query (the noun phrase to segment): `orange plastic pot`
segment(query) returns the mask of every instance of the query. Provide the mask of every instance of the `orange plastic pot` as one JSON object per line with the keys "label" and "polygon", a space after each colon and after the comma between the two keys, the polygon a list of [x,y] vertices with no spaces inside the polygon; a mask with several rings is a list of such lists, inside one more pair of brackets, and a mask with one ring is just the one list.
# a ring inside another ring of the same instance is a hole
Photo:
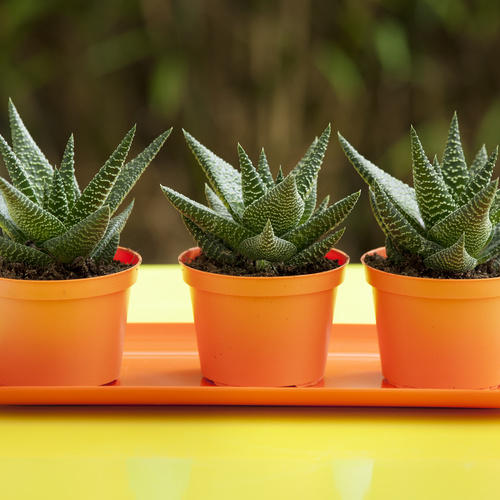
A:
{"label": "orange plastic pot", "polygon": [[73,280],[50,281],[20,280],[0,278],[0,384],[19,386],[93,386],[105,384],[116,380],[120,373],[130,288],[136,282],[141,256],[129,249],[119,248],[114,260],[134,264],[131,268],[118,273],[99,277]]}
{"label": "orange plastic pot", "polygon": [[448,389],[480,389],[497,388],[500,384],[500,278],[460,280],[456,279],[433,279],[406,277],[377,270],[365,264],[365,255],[377,253],[385,257],[385,248],[378,248],[364,255],[361,260],[364,265],[366,280],[372,286],[382,369],[383,375],[390,384],[401,387]]}
{"label": "orange plastic pot", "polygon": [[195,259],[200,253],[199,248],[191,248],[179,256],[184,281],[190,286],[190,290],[201,370],[203,376],[218,385],[272,387],[313,385],[322,379],[325,369],[337,287],[342,283],[349,257],[338,250],[332,250],[327,257],[339,260],[341,267],[330,271],[310,275],[287,277],[240,277],[214,274],[193,269],[183,264],[189,260]]}

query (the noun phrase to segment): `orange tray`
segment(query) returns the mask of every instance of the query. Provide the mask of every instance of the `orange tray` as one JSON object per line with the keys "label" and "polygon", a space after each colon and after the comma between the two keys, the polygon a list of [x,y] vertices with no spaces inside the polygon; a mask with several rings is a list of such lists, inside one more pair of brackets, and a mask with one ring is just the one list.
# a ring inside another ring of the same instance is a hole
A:
{"label": "orange tray", "polygon": [[375,325],[334,325],[325,377],[318,385],[305,388],[257,388],[217,387],[202,377],[199,367],[193,323],[131,323],[127,328],[122,374],[119,380],[106,386],[94,387],[24,387],[0,386],[0,404],[9,405],[276,405],[303,406],[388,406],[500,408],[500,390],[431,390],[394,388],[385,382],[381,374]]}

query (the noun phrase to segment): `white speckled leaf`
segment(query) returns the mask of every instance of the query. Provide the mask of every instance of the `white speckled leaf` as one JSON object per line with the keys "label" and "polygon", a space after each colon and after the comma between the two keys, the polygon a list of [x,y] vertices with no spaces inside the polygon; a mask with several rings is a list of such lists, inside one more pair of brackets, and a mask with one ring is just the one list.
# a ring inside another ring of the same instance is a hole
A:
{"label": "white speckled leaf", "polygon": [[254,235],[251,231],[234,221],[219,215],[209,208],[199,203],[192,200],[170,188],[163,186],[160,187],[167,198],[180,213],[190,219],[203,230],[208,232],[219,238],[235,249],[239,244],[243,240]]}
{"label": "white speckled leaf", "polygon": [[416,197],[420,212],[426,228],[431,228],[440,220],[456,210],[457,206],[446,184],[440,174],[428,160],[423,149],[417,134],[413,127],[411,129],[411,145],[413,165],[413,172],[414,186]]}
{"label": "white speckled leaf", "polygon": [[273,188],[264,196],[246,208],[243,214],[242,221],[245,226],[250,228],[256,233],[260,233],[264,228],[268,220],[270,220],[274,231],[277,236],[281,236],[295,227],[301,219],[304,209],[304,202],[297,189],[295,178],[290,174],[285,180]]}
{"label": "white speckled leaf", "polygon": [[242,147],[238,143],[238,151],[241,175],[242,194],[245,207],[251,205],[252,203],[266,194],[267,189],[252,163]]}
{"label": "white speckled leaf", "polygon": [[270,262],[285,262],[295,255],[297,251],[296,247],[292,243],[276,237],[270,220],[268,220],[261,233],[253,237],[246,239],[238,246],[237,250],[244,255],[254,260],[264,260]]}
{"label": "white speckled leaf", "polygon": [[441,166],[443,177],[446,183],[450,188],[457,201],[469,180],[469,174],[462,147],[460,137],[457,114],[455,112],[450,126],[448,138]]}
{"label": "white speckled leaf", "polygon": [[41,203],[43,199],[44,187],[47,182],[51,182],[52,176],[52,167],[35,142],[26,128],[11,100],[9,100],[9,113],[13,150],[20,161],[23,165],[32,188],[37,200]]}
{"label": "white speckled leaf", "polygon": [[92,252],[105,233],[110,219],[110,211],[108,206],[103,206],[85,219],[79,222],[62,235],[48,240],[43,244],[43,248],[61,262],[66,263],[71,263],[78,257],[89,258]]}
{"label": "white speckled leaf", "polygon": [[428,257],[424,260],[424,264],[429,268],[437,270],[445,270],[459,272],[463,272],[472,270],[477,266],[478,261],[467,253],[464,242],[464,235],[455,243],[455,244],[436,253]]}
{"label": "white speckled leaf", "polygon": [[446,247],[453,245],[464,233],[465,237],[465,248],[470,255],[475,256],[479,254],[490,238],[492,228],[492,224],[489,217],[489,210],[497,189],[498,183],[498,179],[490,183],[465,205],[464,205],[432,227],[429,232],[429,237],[443,246]]}
{"label": "white speckled leaf", "polygon": [[78,200],[72,207],[66,221],[67,227],[71,226],[84,219],[93,213],[104,204],[119,174],[127,155],[135,133],[135,125],[127,134],[117,148],[84,190]]}
{"label": "white speckled leaf", "polygon": [[212,188],[223,202],[235,220],[239,220],[244,208],[244,204],[241,189],[241,174],[229,164],[217,156],[196,140],[188,133],[184,131],[185,138],[193,153],[208,179]]}
{"label": "white speckled leaf", "polygon": [[0,190],[2,193],[10,216],[14,224],[30,239],[36,242],[42,242],[53,237],[63,234],[66,230],[66,226],[55,217],[32,201],[2,178],[0,178]]}

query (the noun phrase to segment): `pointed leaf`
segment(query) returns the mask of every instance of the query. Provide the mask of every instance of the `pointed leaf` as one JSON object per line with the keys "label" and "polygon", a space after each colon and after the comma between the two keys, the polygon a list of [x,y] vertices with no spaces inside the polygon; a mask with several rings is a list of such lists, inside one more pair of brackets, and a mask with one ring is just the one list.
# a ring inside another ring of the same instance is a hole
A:
{"label": "pointed leaf", "polygon": [[43,244],[43,248],[45,249],[59,261],[65,263],[72,263],[77,257],[89,258],[92,252],[105,233],[110,219],[110,211],[108,206],[103,206],[85,219],[79,222],[63,234],[55,238],[50,239]]}
{"label": "pointed leaf", "polygon": [[61,221],[65,220],[69,211],[65,188],[62,179],[58,170],[54,168],[54,172],[51,190],[50,190],[48,199],[44,205],[44,209],[56,217]]}
{"label": "pointed leaf", "polygon": [[421,144],[417,134],[413,127],[411,127],[411,145],[413,164],[413,173],[415,193],[420,212],[426,228],[431,228],[440,220],[454,211],[457,207],[442,177],[430,163],[427,158]]}
{"label": "pointed leaf", "polygon": [[15,187],[32,201],[38,203],[42,201],[37,198],[29,179],[27,172],[22,164],[3,137],[0,134],[0,149],[5,165],[10,177],[13,186]]}
{"label": "pointed leaf", "polygon": [[10,216],[13,222],[20,230],[24,234],[30,239],[36,242],[42,242],[53,237],[63,234],[66,230],[66,226],[55,217],[32,201],[2,178],[0,178],[0,190],[2,193]]}
{"label": "pointed leaf", "polygon": [[309,263],[313,263],[318,261],[325,257],[328,252],[333,249],[344,233],[346,228],[342,228],[342,229],[318,242],[315,243],[296,255],[289,263],[297,266]]}
{"label": "pointed leaf", "polygon": [[267,190],[264,184],[249,158],[242,147],[238,143],[238,151],[241,174],[241,178],[242,194],[245,207],[250,205],[257,200],[266,194]]}
{"label": "pointed leaf", "polygon": [[264,260],[270,262],[286,262],[296,254],[296,247],[291,243],[275,236],[271,221],[268,219],[262,231],[259,235],[246,239],[238,246],[237,250],[244,255],[254,260]]}
{"label": "pointed leaf", "polygon": [[468,254],[465,248],[465,235],[462,235],[458,241],[453,245],[438,252],[428,257],[424,260],[424,264],[429,268],[437,270],[445,270],[459,272],[469,271],[475,268],[477,264],[477,260]]}
{"label": "pointed leaf", "polygon": [[455,112],[450,126],[448,138],[442,162],[442,171],[443,177],[446,183],[451,189],[454,198],[458,200],[461,194],[468,182],[469,178],[469,174],[462,147],[460,137],[457,114]]}
{"label": "pointed leaf", "polygon": [[250,228],[257,233],[261,232],[269,219],[277,236],[281,236],[296,226],[300,220],[304,211],[304,202],[298,191],[294,176],[289,175],[285,180],[273,188],[264,196],[253,203],[245,209],[242,219],[244,225]]}
{"label": "pointed leaf", "polygon": [[491,238],[487,245],[483,248],[481,252],[477,258],[479,264],[485,263],[492,259],[497,258],[500,254],[500,225],[496,225],[493,229],[491,233]]}
{"label": "pointed leaf", "polygon": [[54,262],[54,259],[47,254],[40,251],[33,247],[22,244],[0,236],[0,256],[8,262],[20,262],[39,267],[47,266]]}
{"label": "pointed leaf", "polygon": [[184,130],[185,138],[193,153],[208,179],[212,188],[225,205],[235,220],[238,220],[243,212],[244,206],[241,189],[241,174],[229,164],[217,156],[205,147]]}
{"label": "pointed leaf", "polygon": [[25,126],[11,100],[9,100],[9,113],[13,150],[24,167],[31,186],[37,200],[41,204],[43,200],[44,187],[47,182],[51,182],[52,178],[52,167],[31,136]]}
{"label": "pointed leaf", "polygon": [[304,212],[299,223],[299,225],[304,223],[308,221],[314,212],[316,207],[317,199],[317,180],[315,180],[313,186],[304,200],[305,204],[304,208]]}
{"label": "pointed leaf", "polygon": [[474,198],[438,223],[429,232],[429,237],[440,244],[445,247],[451,246],[460,238],[462,234],[465,234],[465,248],[470,255],[475,256],[479,253],[489,240],[492,228],[492,224],[489,217],[489,210],[497,189],[498,183],[498,179],[491,182],[477,194]]}
{"label": "pointed leaf", "polygon": [[228,247],[219,239],[201,229],[189,219],[182,215],[182,219],[188,230],[200,248],[203,254],[219,262],[231,264],[236,261],[236,253]]}
{"label": "pointed leaf", "polygon": [[259,159],[257,171],[262,181],[267,189],[271,189],[275,185],[265,153],[263,148],[262,150]]}
{"label": "pointed leaf", "polygon": [[316,209],[312,215],[311,218],[313,218],[321,214],[325,210],[328,208],[330,197],[331,196],[327,195]]}
{"label": "pointed leaf", "polygon": [[498,146],[484,163],[482,167],[475,168],[475,173],[469,180],[468,184],[463,191],[460,198],[460,203],[464,204],[471,200],[474,196],[490,182],[498,155]]}
{"label": "pointed leaf", "polygon": [[231,215],[222,202],[208,184],[205,184],[205,193],[208,205],[214,212],[221,216],[232,220]]}
{"label": "pointed leaf", "polygon": [[368,185],[373,188],[376,183],[384,189],[392,204],[397,206],[398,210],[412,226],[414,230],[423,234],[423,222],[419,210],[414,189],[384,171],[363,157],[338,133],[341,146],[350,162]]}
{"label": "pointed leaf", "polygon": [[155,157],[171,133],[172,127],[158,137],[145,149],[135,158],[123,165],[113,186],[107,197],[105,203],[110,207],[111,215],[115,212],[140,177]]}
{"label": "pointed leaf", "polygon": [[59,171],[62,180],[66,195],[68,206],[70,209],[78,199],[81,193],[78,184],[75,174],[74,161],[74,137],[71,135],[66,146],[65,150]]}
{"label": "pointed leaf", "polygon": [[111,190],[122,167],[127,155],[135,133],[135,125],[127,134],[120,144],[85,189],[78,200],[73,206],[66,221],[67,227],[71,226],[84,219],[93,213],[103,205]]}
{"label": "pointed leaf", "polygon": [[285,178],[283,171],[281,166],[280,166],[277,174],[275,184],[276,186],[282,182]]}
{"label": "pointed leaf", "polygon": [[103,256],[106,254],[106,250],[111,243],[111,242],[116,240],[115,235],[119,236],[125,225],[129,217],[134,205],[134,201],[132,201],[119,215],[110,219],[105,233],[94,249],[91,256],[96,261],[100,260],[105,260]]}
{"label": "pointed leaf", "polygon": [[419,234],[397,209],[376,181],[372,189],[373,193],[373,199],[377,210],[378,216],[383,222],[382,228],[391,239],[410,251],[419,255],[426,257],[442,249],[440,245],[428,240]]}
{"label": "pointed leaf", "polygon": [[469,169],[469,177],[472,178],[477,174],[479,170],[483,169],[484,165],[488,160],[488,156],[486,148],[484,144],[483,144],[472,163]]}
{"label": "pointed leaf", "polygon": [[106,246],[102,250],[98,255],[92,256],[95,262],[99,262],[110,263],[112,262],[115,256],[119,246],[120,238],[120,233],[115,233]]}
{"label": "pointed leaf", "polygon": [[321,237],[336,227],[349,215],[359,198],[361,192],[359,191],[348,196],[329,207],[316,217],[312,218],[304,224],[297,227],[288,233],[281,237],[294,244],[300,251],[309,246]]}
{"label": "pointed leaf", "polygon": [[305,199],[312,188],[316,180],[323,161],[324,156],[330,137],[331,127],[329,124],[328,126],[320,137],[312,145],[303,161],[299,162],[296,168],[292,171],[297,183],[297,189],[301,197]]}
{"label": "pointed leaf", "polygon": [[240,242],[249,237],[253,236],[253,233],[241,225],[234,221],[221,216],[209,208],[192,200],[168,187],[160,186],[165,195],[176,209],[183,215],[190,219],[203,230],[208,232],[224,241],[233,248],[236,248]]}

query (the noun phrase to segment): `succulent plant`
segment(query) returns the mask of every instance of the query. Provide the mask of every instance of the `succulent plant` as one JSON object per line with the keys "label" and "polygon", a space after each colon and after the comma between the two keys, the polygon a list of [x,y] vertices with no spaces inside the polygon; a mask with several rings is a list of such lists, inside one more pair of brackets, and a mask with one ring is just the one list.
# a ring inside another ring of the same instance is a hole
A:
{"label": "succulent plant", "polygon": [[118,215],[114,216],[115,211],[159,150],[170,133],[170,130],[161,135],[133,160],[124,163],[135,132],[135,125],[127,134],[121,143],[84,190],[80,191],[75,175],[74,160],[74,140],[72,135],[68,142],[59,168],[52,167],[27,130],[13,104],[9,100],[9,115],[13,147],[0,135],[0,149],[11,183],[0,176],[0,226],[3,234],[0,238],[0,257],[7,261],[21,262],[38,267],[50,265],[55,262],[71,263],[78,257],[111,262],[118,247],[120,234],[132,210],[133,201]]}
{"label": "succulent plant", "polygon": [[161,186],[165,195],[182,216],[184,222],[204,254],[220,262],[235,263],[238,253],[256,262],[259,269],[278,262],[297,266],[321,260],[341,238],[345,228],[327,236],[351,211],[361,193],[355,193],[330,206],[328,196],[317,208],[317,179],[330,135],[330,125],[322,135],[314,141],[304,157],[286,177],[280,169],[274,181],[263,149],[256,168],[242,148],[238,145],[240,172],[218,157],[184,131],[186,140],[208,179],[205,189],[208,206],[192,200],[168,187]]}
{"label": "succulent plant", "polygon": [[498,146],[489,157],[484,146],[480,149],[469,168],[465,159],[460,137],[457,114],[455,113],[451,122],[447,142],[441,162],[435,156],[431,164],[425,153],[415,130],[411,127],[411,153],[413,165],[413,188],[382,170],[364,158],[339,134],[340,142],[349,160],[370,188],[370,200],[374,216],[385,234],[387,257],[394,262],[400,261],[410,254],[421,256],[425,266],[431,269],[458,272],[470,271],[478,265],[496,258],[500,252],[500,197],[498,189],[498,179],[491,180],[498,153]]}

